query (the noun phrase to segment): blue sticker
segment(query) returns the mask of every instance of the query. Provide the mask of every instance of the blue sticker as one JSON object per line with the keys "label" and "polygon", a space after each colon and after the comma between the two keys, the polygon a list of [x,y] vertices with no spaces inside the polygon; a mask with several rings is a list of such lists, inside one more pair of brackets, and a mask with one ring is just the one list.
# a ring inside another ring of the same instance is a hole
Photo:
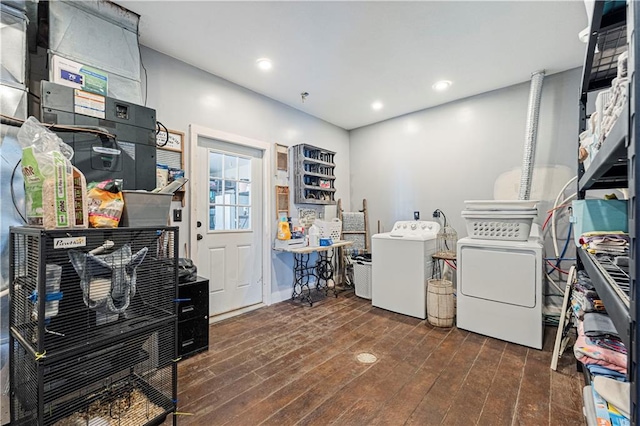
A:
{"label": "blue sticker", "polygon": [[70,81],[77,84],[82,85],[84,84],[84,78],[82,75],[70,72],[66,70],[62,69],[61,72],[61,78],[65,80]]}

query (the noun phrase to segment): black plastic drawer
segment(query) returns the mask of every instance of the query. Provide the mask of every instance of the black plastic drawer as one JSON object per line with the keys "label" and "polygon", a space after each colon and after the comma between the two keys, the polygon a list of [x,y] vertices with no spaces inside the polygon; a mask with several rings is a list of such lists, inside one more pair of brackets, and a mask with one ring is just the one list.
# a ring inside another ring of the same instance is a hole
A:
{"label": "black plastic drawer", "polygon": [[204,279],[196,281],[179,284],[178,320],[181,321],[198,318],[203,318],[208,317],[209,305],[208,280]]}
{"label": "black plastic drawer", "polygon": [[179,355],[184,358],[184,357],[201,351],[208,350],[209,330],[209,324],[208,319],[195,319],[191,320],[178,322],[178,347]]}

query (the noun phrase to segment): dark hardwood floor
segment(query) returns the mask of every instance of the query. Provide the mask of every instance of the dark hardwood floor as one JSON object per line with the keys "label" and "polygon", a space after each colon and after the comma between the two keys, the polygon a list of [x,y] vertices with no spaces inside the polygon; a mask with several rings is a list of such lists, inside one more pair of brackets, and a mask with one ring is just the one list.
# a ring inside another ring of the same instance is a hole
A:
{"label": "dark hardwood floor", "polygon": [[[570,350],[565,353],[555,373],[549,367],[556,328],[547,328],[544,351],[534,350],[453,328],[441,329],[430,326],[427,322],[372,307],[371,302],[343,292],[337,299],[330,297],[310,307],[284,301],[210,326],[210,350],[180,362],[179,367],[179,425],[404,425],[458,424],[465,425],[583,425],[581,398],[582,379]],[[378,360],[372,364],[362,364],[355,357],[362,352],[374,354]]]}

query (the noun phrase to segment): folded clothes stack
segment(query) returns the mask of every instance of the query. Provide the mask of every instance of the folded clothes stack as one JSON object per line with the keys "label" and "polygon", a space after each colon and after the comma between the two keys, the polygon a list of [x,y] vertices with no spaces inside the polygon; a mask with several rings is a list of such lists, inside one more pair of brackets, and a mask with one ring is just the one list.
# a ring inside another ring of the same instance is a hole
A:
{"label": "folded clothes stack", "polygon": [[616,256],[623,256],[628,255],[630,239],[628,233],[618,232],[591,232],[589,233],[584,233],[580,238],[580,244],[589,252],[593,254],[608,254]]}
{"label": "folded clothes stack", "polygon": [[[584,321],[578,321],[577,328],[578,332],[578,336],[574,345],[574,354],[577,360],[587,367],[592,373],[622,381],[626,381],[627,367],[627,352],[626,348],[617,335],[615,328],[611,320],[606,314],[596,313],[585,313],[584,317]],[[599,366],[591,370],[590,366]]]}
{"label": "folded clothes stack", "polygon": [[622,342],[612,321],[605,311],[604,306],[597,293],[594,286],[585,271],[578,271],[571,296],[571,303],[573,312],[576,319],[578,336],[574,345],[574,355],[589,371],[592,376],[601,376],[622,381],[627,381],[627,350]]}
{"label": "folded clothes stack", "polygon": [[598,312],[602,313],[606,312],[605,307],[586,272],[581,270],[577,274],[577,279],[574,285],[571,297],[571,304],[574,315],[578,320],[584,320],[584,313]]}
{"label": "folded clothes stack", "polygon": [[610,89],[610,96],[608,96],[608,102],[604,106],[604,110],[601,117],[599,117],[599,127],[597,147],[599,149],[604,142],[624,108],[625,103],[627,102],[628,83],[628,79],[626,76],[621,78],[614,78]]}

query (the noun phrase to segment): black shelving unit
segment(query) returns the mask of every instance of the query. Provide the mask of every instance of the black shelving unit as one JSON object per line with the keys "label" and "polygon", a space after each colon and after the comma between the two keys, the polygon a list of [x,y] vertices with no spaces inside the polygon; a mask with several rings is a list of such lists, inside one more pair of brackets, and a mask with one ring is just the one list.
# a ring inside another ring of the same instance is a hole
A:
{"label": "black shelving unit", "polygon": [[639,304],[637,279],[638,259],[637,253],[640,248],[639,227],[638,219],[640,206],[638,202],[638,184],[637,179],[640,174],[640,165],[637,157],[640,141],[637,136],[640,129],[640,122],[637,118],[637,113],[640,108],[640,100],[639,93],[640,87],[637,83],[637,73],[640,68],[640,36],[636,30],[636,23],[640,21],[640,7],[635,1],[629,1],[627,18],[629,46],[629,66],[628,70],[629,80],[629,130],[628,157],[630,166],[629,175],[629,233],[631,241],[630,250],[630,270],[631,286],[630,297],[631,341],[628,373],[631,379],[631,420],[634,425],[639,423],[638,399],[640,382],[638,375],[638,352],[639,333],[637,324]]}
{"label": "black shelving unit", "polygon": [[629,274],[621,270],[606,256],[594,255],[578,248],[578,268],[587,272],[628,351],[628,376],[631,383],[631,424],[638,424],[639,417],[638,408],[639,381],[638,376],[638,349],[639,333],[637,325],[638,300],[637,281],[637,253],[640,248],[639,229],[636,219],[639,215],[637,179],[640,175],[640,165],[637,160],[639,122],[636,117],[640,99],[636,79],[636,70],[640,69],[638,62],[638,48],[640,41],[634,25],[640,21],[640,7],[633,1],[627,1],[627,7],[604,13],[609,2],[595,1],[590,36],[584,66],[579,107],[579,128],[582,133],[587,127],[587,102],[589,93],[610,86],[617,73],[617,57],[626,49],[629,53],[628,66],[629,88],[627,104],[602,146],[586,171],[582,164],[578,164],[578,199],[584,199],[588,190],[623,188],[629,188],[628,209],[630,244]]}

